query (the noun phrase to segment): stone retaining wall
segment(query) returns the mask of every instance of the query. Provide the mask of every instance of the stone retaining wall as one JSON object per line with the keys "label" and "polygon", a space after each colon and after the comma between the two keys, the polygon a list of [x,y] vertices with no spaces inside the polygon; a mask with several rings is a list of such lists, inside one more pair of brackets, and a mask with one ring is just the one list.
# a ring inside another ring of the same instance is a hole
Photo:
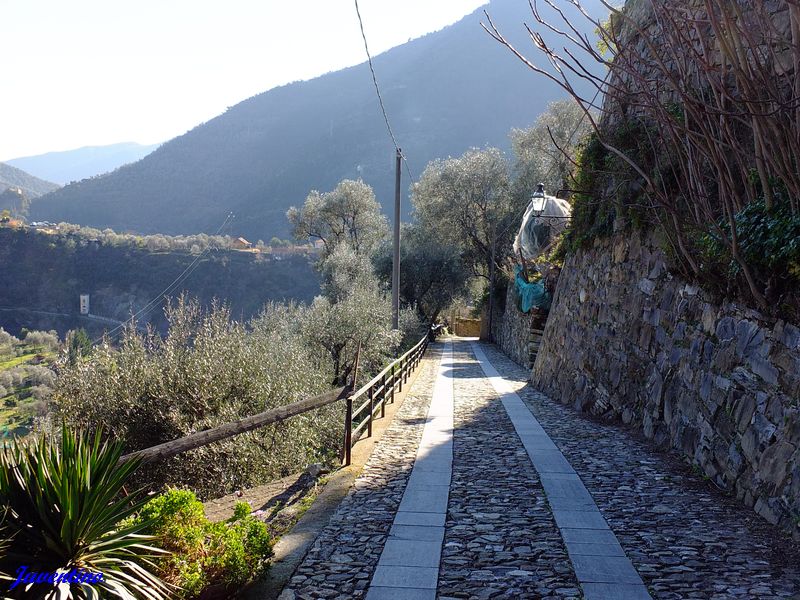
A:
{"label": "stone retaining wall", "polygon": [[[780,524],[800,539],[800,328],[783,321],[772,322],[757,312],[732,303],[713,304],[698,287],[686,283],[668,273],[665,255],[653,238],[630,235],[596,243],[594,248],[571,256],[562,272],[541,347],[532,372],[533,385],[577,409],[611,420],[621,420],[663,447],[674,447],[718,485],[729,490],[769,522]],[[512,357],[520,350],[511,332],[505,339],[502,330],[515,331],[514,302],[510,302],[501,330],[501,345]]]}
{"label": "stone retaining wall", "polygon": [[496,310],[492,323],[494,341],[502,350],[508,356],[518,364],[525,367],[530,367],[530,345],[533,322],[532,315],[523,313],[518,309],[519,301],[513,283],[508,286],[504,311]]}

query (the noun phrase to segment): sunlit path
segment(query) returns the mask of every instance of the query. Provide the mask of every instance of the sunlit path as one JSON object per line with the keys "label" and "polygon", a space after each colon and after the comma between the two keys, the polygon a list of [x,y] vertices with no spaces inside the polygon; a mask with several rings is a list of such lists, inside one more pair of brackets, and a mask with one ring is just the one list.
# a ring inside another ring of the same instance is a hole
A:
{"label": "sunlit path", "polygon": [[325,599],[577,598],[615,600],[706,598],[796,598],[800,592],[800,557],[775,529],[715,491],[668,455],[659,454],[616,427],[589,420],[529,387],[527,372],[488,344],[456,338],[431,346],[410,393],[349,494],[301,564],[281,598]]}
{"label": "sunlit path", "polygon": [[453,383],[450,372],[453,366],[452,343],[448,342],[445,347],[433,391],[432,399],[411,475],[367,594],[368,600],[411,598],[433,599],[436,593],[453,460]]}

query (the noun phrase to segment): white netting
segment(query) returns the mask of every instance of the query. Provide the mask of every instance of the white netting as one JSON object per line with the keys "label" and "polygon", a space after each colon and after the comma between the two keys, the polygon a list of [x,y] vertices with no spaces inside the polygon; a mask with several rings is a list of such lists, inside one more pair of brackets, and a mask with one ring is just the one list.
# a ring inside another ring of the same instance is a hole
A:
{"label": "white netting", "polygon": [[520,228],[513,247],[516,256],[521,251],[526,260],[535,259],[546,249],[557,235],[564,231],[568,222],[568,218],[571,214],[571,207],[567,201],[551,196],[545,196],[544,207],[540,214],[534,210],[534,200],[532,200],[525,212]]}

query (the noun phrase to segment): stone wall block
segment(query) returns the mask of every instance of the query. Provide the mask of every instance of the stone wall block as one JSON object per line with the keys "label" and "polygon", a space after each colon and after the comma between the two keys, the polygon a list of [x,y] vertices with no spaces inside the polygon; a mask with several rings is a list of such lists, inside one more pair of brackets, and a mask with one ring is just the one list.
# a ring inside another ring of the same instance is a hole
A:
{"label": "stone wall block", "polygon": [[756,409],[756,405],[754,396],[746,392],[738,391],[734,393],[734,397],[738,397],[735,401],[733,415],[737,431],[743,435],[751,423]]}
{"label": "stone wall block", "polygon": [[800,405],[800,357],[795,356],[789,351],[778,348],[771,358],[773,364],[778,370],[778,385],[783,389],[787,391],[787,395],[794,400],[796,404]]}
{"label": "stone wall block", "polygon": [[787,469],[789,465],[789,460],[794,454],[796,450],[795,446],[785,441],[778,441],[767,448],[763,453],[761,457],[756,471],[758,478],[766,487],[767,493],[772,496],[780,489],[782,489],[787,477]]}
{"label": "stone wall block", "polygon": [[[611,420],[622,421],[662,446],[672,447],[697,464],[719,484],[736,491],[737,497],[750,507],[758,503],[758,514],[792,528],[800,506],[800,343],[800,327],[790,322],[769,322],[758,312],[731,302],[716,303],[695,286],[667,273],[667,257],[653,237],[623,233],[613,240],[598,241],[592,249],[569,256],[563,269],[531,379],[543,391],[580,410]],[[514,359],[519,336],[508,333],[500,346]],[[508,332],[520,327],[520,319],[508,319],[509,308],[503,318]],[[582,303],[578,298],[580,289],[587,291]]]}
{"label": "stone wall block", "polygon": [[791,324],[786,324],[783,328],[782,334],[780,338],[781,343],[791,350],[800,350],[800,328],[797,327]]}
{"label": "stone wall block", "polygon": [[753,373],[760,377],[766,383],[772,386],[777,386],[779,378],[779,371],[767,360],[758,356],[754,356],[748,359],[748,364]]}
{"label": "stone wall block", "polygon": [[782,509],[778,500],[774,498],[763,497],[759,497],[754,506],[754,510],[763,518],[775,526],[779,523]]}
{"label": "stone wall block", "polygon": [[736,326],[734,321],[731,317],[727,316],[719,320],[716,327],[716,336],[721,343],[729,342],[735,339],[736,335]]}
{"label": "stone wall block", "polygon": [[736,430],[735,424],[731,414],[724,410],[718,410],[714,418],[714,424],[713,428],[716,435],[724,443],[729,446],[734,439],[735,438]]}
{"label": "stone wall block", "polygon": [[783,416],[782,423],[778,423],[781,437],[788,442],[800,448],[800,409],[792,407],[785,410]]}
{"label": "stone wall block", "polygon": [[748,358],[757,355],[758,346],[764,341],[765,333],[757,324],[743,319],[736,324],[736,353],[739,358]]}
{"label": "stone wall block", "polygon": [[716,330],[717,318],[718,313],[715,307],[709,303],[703,303],[703,312],[701,321],[704,333],[713,334]]}

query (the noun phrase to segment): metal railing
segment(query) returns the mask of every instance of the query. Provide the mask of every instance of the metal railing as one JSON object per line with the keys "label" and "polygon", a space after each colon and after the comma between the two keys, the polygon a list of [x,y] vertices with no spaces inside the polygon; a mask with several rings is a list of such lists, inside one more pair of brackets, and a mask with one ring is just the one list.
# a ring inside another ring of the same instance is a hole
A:
{"label": "metal railing", "polygon": [[[419,363],[428,345],[430,335],[426,334],[416,345],[391,363],[370,381],[354,393],[352,385],[338,388],[318,396],[276,408],[151,447],[121,456],[120,463],[136,458],[148,462],[164,459],[271,424],[280,422],[294,416],[315,410],[342,400],[346,400],[344,444],[342,459],[346,465],[350,465],[352,445],[366,429],[368,437],[372,435],[372,428],[376,410],[380,410],[380,417],[384,417],[386,401],[394,402],[395,393],[400,391],[410,375]],[[363,398],[367,399],[354,412],[353,404]],[[358,357],[353,371],[357,372]]]}

